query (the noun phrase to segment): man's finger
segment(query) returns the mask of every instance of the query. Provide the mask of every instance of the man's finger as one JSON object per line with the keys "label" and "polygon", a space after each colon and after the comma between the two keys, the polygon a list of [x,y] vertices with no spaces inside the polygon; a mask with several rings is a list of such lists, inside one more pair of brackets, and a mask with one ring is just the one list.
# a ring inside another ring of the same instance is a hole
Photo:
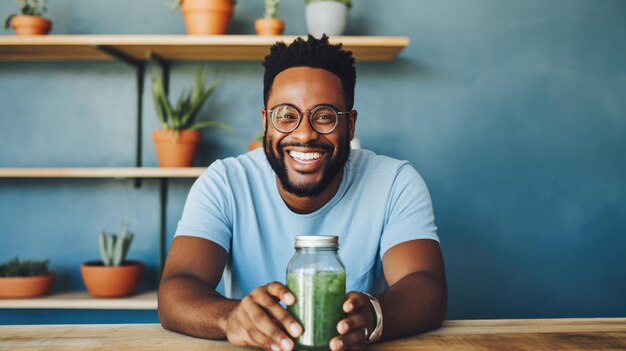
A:
{"label": "man's finger", "polygon": [[344,312],[349,313],[357,310],[365,306],[369,301],[366,296],[358,292],[352,291],[346,294],[346,301],[344,302],[343,307]]}
{"label": "man's finger", "polygon": [[292,305],[295,301],[295,297],[286,286],[278,282],[273,282],[266,285],[267,291],[270,295],[275,296],[287,305]]}
{"label": "man's finger", "polygon": [[[271,345],[279,346],[284,350],[291,350],[293,347],[293,343],[289,337],[284,333],[279,324],[275,323],[275,316],[268,315],[268,310],[257,300],[262,299],[260,296],[265,296],[265,303],[276,305],[281,310],[285,313],[287,313],[283,308],[274,301],[266,294],[250,294],[241,302],[246,304],[244,305],[251,327],[249,333],[251,336],[257,333],[262,334],[266,342],[265,344],[261,344],[262,347],[271,348]],[[256,336],[254,341],[256,341],[262,337]]]}
{"label": "man's finger", "polygon": [[338,322],[337,326],[337,330],[341,335],[345,335],[353,330],[361,328],[365,326],[365,321],[364,317],[360,314],[354,314]]}
{"label": "man's finger", "polygon": [[258,330],[254,328],[251,328],[247,330],[247,332],[249,337],[253,342],[254,343],[250,346],[254,346],[261,347],[267,350],[272,348],[271,345],[275,344],[272,339],[268,338],[268,337]]}
{"label": "man's finger", "polygon": [[267,291],[259,290],[254,290],[249,296],[268,313],[270,317],[278,321],[282,326],[292,337],[296,337],[300,336],[302,332],[302,328],[298,323],[282,306],[277,303]]}
{"label": "man's finger", "polygon": [[355,346],[363,344],[365,340],[365,328],[361,327],[356,329],[345,335],[343,335],[333,338],[330,343],[330,347],[333,351],[350,349]]}

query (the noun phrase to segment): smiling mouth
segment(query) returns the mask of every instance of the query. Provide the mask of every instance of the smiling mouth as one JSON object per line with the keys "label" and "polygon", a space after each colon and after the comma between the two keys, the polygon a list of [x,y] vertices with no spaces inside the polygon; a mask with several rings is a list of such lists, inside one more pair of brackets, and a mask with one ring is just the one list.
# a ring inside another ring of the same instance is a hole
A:
{"label": "smiling mouth", "polygon": [[323,165],[327,152],[323,152],[316,151],[306,152],[290,150],[286,153],[291,157],[292,162],[290,162],[292,170],[293,170],[301,174],[311,174],[316,173],[321,170],[321,168]]}
{"label": "smiling mouth", "polygon": [[312,163],[320,159],[323,155],[323,153],[317,152],[300,152],[292,150],[287,153],[292,157],[292,158],[298,162],[303,163]]}

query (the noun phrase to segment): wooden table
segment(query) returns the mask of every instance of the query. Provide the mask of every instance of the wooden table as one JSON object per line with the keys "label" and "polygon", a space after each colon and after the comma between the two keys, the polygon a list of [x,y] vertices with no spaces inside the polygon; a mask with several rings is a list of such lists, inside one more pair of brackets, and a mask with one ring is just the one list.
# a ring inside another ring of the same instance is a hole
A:
{"label": "wooden table", "polygon": [[[544,319],[522,320],[477,320],[447,321],[441,329],[416,336],[371,345],[366,349],[386,350],[626,350],[626,318],[600,318],[596,319]],[[205,340],[189,337],[164,330],[159,324],[118,324],[116,325],[49,325],[27,326],[0,326],[0,350],[239,350],[244,348],[234,347],[226,342]]]}

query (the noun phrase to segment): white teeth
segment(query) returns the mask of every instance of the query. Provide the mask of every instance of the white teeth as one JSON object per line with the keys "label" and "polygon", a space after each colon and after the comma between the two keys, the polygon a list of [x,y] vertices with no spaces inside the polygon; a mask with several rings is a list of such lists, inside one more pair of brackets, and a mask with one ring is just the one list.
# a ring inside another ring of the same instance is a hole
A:
{"label": "white teeth", "polygon": [[291,157],[302,160],[316,160],[320,158],[321,157],[321,153],[316,152],[304,153],[305,152],[290,151],[289,154]]}

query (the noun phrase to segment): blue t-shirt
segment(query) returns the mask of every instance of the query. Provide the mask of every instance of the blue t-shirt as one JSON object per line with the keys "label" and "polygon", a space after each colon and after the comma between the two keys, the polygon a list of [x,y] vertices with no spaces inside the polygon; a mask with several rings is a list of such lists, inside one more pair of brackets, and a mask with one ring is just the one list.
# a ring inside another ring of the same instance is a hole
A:
{"label": "blue t-shirt", "polygon": [[346,269],[347,279],[347,291],[355,290],[376,293],[386,288],[382,268],[382,257],[387,250],[402,242],[418,239],[438,240],[430,196],[423,179],[407,161],[400,161],[360,149],[351,150],[350,156],[344,167],[343,177],[339,189],[332,199],[320,209],[310,214],[296,214],[289,209],[278,192],[277,179],[261,148],[239,156],[216,161],[198,178],[190,190],[176,234],[205,238],[223,247],[229,255],[223,277],[225,295],[230,298],[241,298],[257,287],[273,281],[285,282],[287,265],[294,252],[295,237],[299,235],[339,235],[339,255]]}

